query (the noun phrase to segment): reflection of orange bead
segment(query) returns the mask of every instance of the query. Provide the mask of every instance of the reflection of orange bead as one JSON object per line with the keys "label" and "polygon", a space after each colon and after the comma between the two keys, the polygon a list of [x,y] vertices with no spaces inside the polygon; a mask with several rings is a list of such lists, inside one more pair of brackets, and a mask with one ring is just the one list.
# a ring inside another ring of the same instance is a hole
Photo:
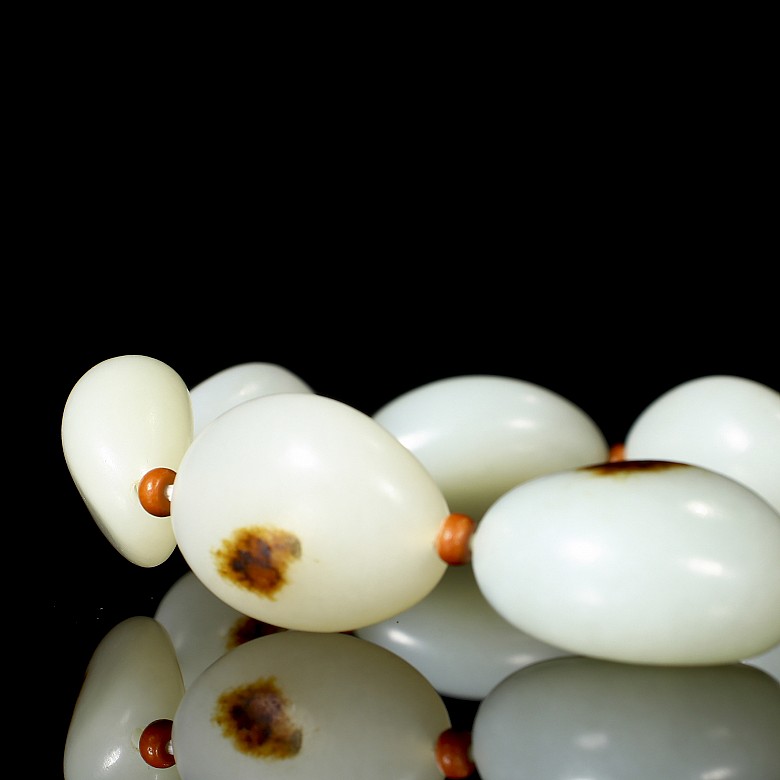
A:
{"label": "reflection of orange bead", "polygon": [[154,468],[143,477],[138,486],[138,494],[141,505],[148,513],[158,517],[168,517],[170,513],[170,500],[168,490],[173,485],[177,472],[167,468]]}
{"label": "reflection of orange bead", "polygon": [[609,462],[620,462],[625,460],[625,445],[622,443],[616,443],[611,446],[609,453]]}
{"label": "reflection of orange bead", "polygon": [[476,523],[471,517],[461,514],[450,514],[442,523],[436,543],[437,553],[447,563],[453,565],[460,565],[468,563],[471,559],[470,540],[476,528]]}
{"label": "reflection of orange bead", "polygon": [[169,750],[172,731],[172,721],[168,719],[159,719],[149,724],[142,733],[139,742],[139,752],[146,763],[155,768],[169,768],[175,764],[175,758]]}
{"label": "reflection of orange bead", "polygon": [[471,733],[448,729],[438,737],[436,745],[436,758],[439,769],[447,779],[468,778],[476,769],[475,763],[470,759],[469,753],[471,745]]}

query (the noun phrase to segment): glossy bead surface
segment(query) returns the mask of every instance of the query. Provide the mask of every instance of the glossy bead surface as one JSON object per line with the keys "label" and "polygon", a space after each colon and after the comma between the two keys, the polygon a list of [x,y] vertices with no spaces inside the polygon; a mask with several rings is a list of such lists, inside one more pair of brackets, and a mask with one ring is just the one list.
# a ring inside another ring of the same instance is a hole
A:
{"label": "glossy bead surface", "polygon": [[437,532],[449,512],[442,493],[419,462],[391,435],[368,416],[340,402],[313,394],[275,394],[247,401],[222,414],[202,431],[185,455],[178,470],[172,498],[172,521],[180,550],[197,577],[221,599],[240,612],[276,626],[317,631],[345,631],[376,622],[411,606],[430,592],[447,568],[434,549]]}
{"label": "glossy bead surface", "polygon": [[656,667],[615,663],[590,658],[574,657],[549,660],[520,670],[499,684],[479,706],[472,730],[472,753],[481,777],[490,780],[538,780],[545,777],[560,780],[655,780],[676,778],[747,778],[759,780],[776,777],[780,766],[780,687],[769,675],[741,664],[700,667]]}
{"label": "glossy bead surface", "polygon": [[276,364],[260,362],[248,362],[229,367],[213,375],[194,386],[190,391],[192,402],[194,422],[194,430],[196,435],[210,422],[221,414],[239,404],[254,398],[276,393],[313,392],[311,387],[291,371]]}
{"label": "glossy bead surface", "polygon": [[450,567],[436,588],[418,604],[406,611],[379,623],[356,630],[358,636],[385,647],[414,665],[442,695],[475,700],[484,698],[496,684],[518,669],[541,660],[564,655],[568,652],[542,642],[511,625],[490,606],[478,589],[471,565]]}
{"label": "glossy bead surface", "polygon": [[758,493],[780,513],[780,393],[767,386],[749,379],[733,376],[708,376],[686,382],[673,388],[651,403],[638,417],[629,430],[625,443],[625,457],[632,459],[656,459],[682,461],[721,473],[746,485]]}
{"label": "glossy bead surface", "polygon": [[509,622],[545,642],[572,652],[624,662],[670,664],[712,664],[733,662],[764,651],[780,640],[780,516],[754,492],[727,477],[694,466],[662,462],[625,461],[544,476],[513,489],[494,504],[482,520],[472,541],[472,562],[478,585],[490,604]]}
{"label": "glossy bead surface", "polygon": [[104,535],[125,558],[141,567],[157,566],[169,557],[176,545],[170,518],[152,516],[142,507],[138,494],[138,483],[155,467],[176,470],[193,437],[192,413],[188,391],[182,379],[167,365],[155,359],[137,355],[127,355],[107,360],[93,367],[77,382],[67,399],[63,414],[61,435],[64,456],[74,482],[86,505]]}
{"label": "glossy bead surface", "polygon": [[64,755],[64,780],[177,780],[179,774],[175,766],[163,769],[152,766],[143,759],[139,748],[143,732],[150,724],[162,719],[172,720],[184,694],[184,687],[174,649],[166,630],[151,617],[137,616],[122,621],[109,631],[97,647],[89,663],[68,731]]}
{"label": "glossy bead surface", "polygon": [[452,511],[468,515],[478,521],[492,502],[513,486],[542,474],[607,461],[609,447],[601,431],[586,413],[567,399],[552,391],[532,383],[508,377],[472,375],[447,378],[414,389],[388,403],[373,415],[374,419],[389,431],[421,461],[439,485]]}
{"label": "glossy bead surface", "polygon": [[435,757],[436,740],[451,724],[444,702],[420,673],[389,651],[350,635],[285,631],[247,642],[216,661],[188,688],[174,721],[173,738],[179,771],[188,780],[211,780],[224,777],[234,780],[312,780],[342,780],[349,777],[377,780],[441,780]]}

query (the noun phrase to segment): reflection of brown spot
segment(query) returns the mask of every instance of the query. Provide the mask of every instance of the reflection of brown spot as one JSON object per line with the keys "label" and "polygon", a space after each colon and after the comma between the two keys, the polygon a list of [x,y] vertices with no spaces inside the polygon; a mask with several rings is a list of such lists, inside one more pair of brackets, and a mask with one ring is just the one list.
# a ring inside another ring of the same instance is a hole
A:
{"label": "reflection of brown spot", "polygon": [[218,572],[221,576],[250,591],[271,598],[285,583],[285,575],[289,564],[301,556],[301,546],[297,537],[280,529],[253,527],[236,530],[232,540],[225,540],[221,549],[215,552]]}
{"label": "reflection of brown spot", "polygon": [[227,650],[233,649],[238,646],[257,638],[285,630],[279,627],[250,617],[242,616],[231,627],[227,637],[226,646]]}
{"label": "reflection of brown spot", "polygon": [[300,750],[302,743],[302,730],[291,721],[288,712],[290,706],[273,678],[259,680],[223,693],[219,698],[213,720],[220,726],[225,737],[232,739],[238,750],[253,757],[273,759],[293,758]]}
{"label": "reflection of brown spot", "polygon": [[648,460],[623,460],[582,467],[578,470],[585,471],[589,471],[596,474],[605,475],[627,475],[631,473],[654,471],[662,471],[675,468],[687,468],[686,464],[670,461]]}

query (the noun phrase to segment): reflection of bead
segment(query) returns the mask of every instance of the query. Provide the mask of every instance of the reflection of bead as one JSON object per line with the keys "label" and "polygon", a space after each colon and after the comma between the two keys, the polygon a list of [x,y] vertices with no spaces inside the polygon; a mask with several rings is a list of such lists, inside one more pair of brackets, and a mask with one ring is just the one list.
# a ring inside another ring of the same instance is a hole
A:
{"label": "reflection of bead", "polygon": [[[96,649],[89,663],[68,730],[64,756],[65,780],[83,780],[87,778],[135,777],[144,769],[151,771],[150,766],[142,762],[138,752],[148,746],[149,733],[142,739],[145,730],[151,723],[161,720],[173,720],[185,691],[174,648],[165,629],[152,617],[138,616],[124,620],[109,631]],[[175,768],[166,769],[165,779],[176,780],[179,774]],[[144,773],[144,777],[156,775]]]}
{"label": "reflection of bead", "polygon": [[406,660],[422,672],[440,694],[461,699],[479,700],[485,697],[496,684],[517,669],[548,658],[570,653],[540,641],[510,624],[489,605],[477,586],[471,565],[450,567],[434,590],[414,607],[377,624],[356,629],[356,635],[385,647]]}
{"label": "reflection of bead", "polygon": [[469,755],[471,744],[471,733],[448,728],[438,737],[436,744],[436,753],[438,765],[445,777],[453,780],[467,778],[475,771],[476,767]]}
{"label": "reflection of bead", "polygon": [[167,629],[174,646],[186,688],[215,660],[246,641],[280,629],[255,620],[235,610],[210,591],[190,571],[182,575],[162,597],[153,617]]}
{"label": "reflection of bead", "polygon": [[769,675],[741,664],[686,668],[622,664],[590,658],[570,657],[547,660],[515,672],[497,686],[478,707],[472,729],[472,756],[484,780],[538,780],[542,778],[619,778],[629,780],[655,780],[676,778],[777,778],[780,761],[780,686]]}
{"label": "reflection of bead", "polygon": [[239,646],[216,661],[187,689],[174,720],[173,745],[178,770],[185,780],[246,779],[342,780],[349,777],[394,780],[404,777],[431,780],[442,777],[436,764],[435,745],[440,734],[452,726],[444,701],[417,670],[387,650],[346,634],[285,631],[259,638]]}

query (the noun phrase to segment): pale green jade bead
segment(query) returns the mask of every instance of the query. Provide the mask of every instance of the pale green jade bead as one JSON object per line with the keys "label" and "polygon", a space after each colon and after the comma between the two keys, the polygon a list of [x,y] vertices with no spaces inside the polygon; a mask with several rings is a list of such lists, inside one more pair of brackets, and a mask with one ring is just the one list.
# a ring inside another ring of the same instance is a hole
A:
{"label": "pale green jade bead", "polygon": [[659,397],[640,414],[630,428],[625,440],[625,457],[631,459],[658,459],[685,462],[715,471],[742,483],[759,494],[780,513],[780,393],[765,385],[743,377],[714,375],[694,379],[676,386]]}
{"label": "pale green jade bead", "polygon": [[64,456],[73,480],[96,523],[111,544],[129,561],[144,568],[156,566],[168,559],[177,545],[170,518],[150,515],[139,502],[138,485],[149,471],[160,467],[176,471],[183,456],[193,440],[193,422],[189,391],[179,375],[160,360],[138,355],[125,355],[101,362],[85,373],[71,390],[63,412],[61,433]]}
{"label": "pale green jade bead", "polygon": [[84,780],[88,778],[109,778],[113,780],[134,780],[138,778],[164,778],[168,780],[178,780],[180,774],[175,766],[156,771],[140,757],[139,744],[142,734],[149,724],[162,719],[173,721],[184,694],[184,685],[171,639],[163,626],[151,617],[135,616],[120,622],[107,633],[95,650],[89,663],[68,729],[63,762],[65,780]]}
{"label": "pale green jade bead", "polygon": [[452,511],[468,515],[478,521],[490,505],[512,487],[542,474],[607,461],[609,453],[608,443],[595,423],[582,409],[555,392],[530,382],[508,377],[484,375],[465,375],[438,380],[404,393],[378,410],[372,417],[401,441],[423,464],[440,487]]}
{"label": "pale green jade bead", "polygon": [[190,391],[194,422],[195,436],[211,421],[235,406],[254,398],[278,393],[313,392],[312,388],[299,377],[284,367],[272,363],[250,362],[235,365],[218,372],[192,387]]}
{"label": "pale green jade bead", "polygon": [[200,433],[182,459],[173,488],[170,514],[180,551],[203,584],[237,611],[273,625],[309,631],[346,631],[384,619],[415,604],[432,590],[448,566],[437,554],[436,538],[449,510],[441,492],[419,461],[370,417],[341,402],[309,393],[267,395],[238,405],[216,418]]}
{"label": "pale green jade bead", "polygon": [[734,662],[763,652],[780,641],[780,515],[755,492],[723,475],[695,466],[659,461],[626,461],[543,476],[509,491],[486,512],[472,540],[473,568],[479,586],[488,601],[508,622],[548,643],[579,654],[629,663],[700,665]]}

